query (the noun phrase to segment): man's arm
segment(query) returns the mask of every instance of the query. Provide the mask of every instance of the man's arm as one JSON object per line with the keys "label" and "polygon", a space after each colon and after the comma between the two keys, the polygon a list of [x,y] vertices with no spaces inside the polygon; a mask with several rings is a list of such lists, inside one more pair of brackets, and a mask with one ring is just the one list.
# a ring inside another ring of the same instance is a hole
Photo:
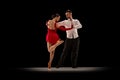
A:
{"label": "man's arm", "polygon": [[57,26],[55,27],[59,28],[61,26],[65,26],[65,21],[60,21],[62,22],[57,22]]}
{"label": "man's arm", "polygon": [[82,27],[82,26],[79,20],[76,20],[74,23],[73,27],[77,29],[83,28]]}

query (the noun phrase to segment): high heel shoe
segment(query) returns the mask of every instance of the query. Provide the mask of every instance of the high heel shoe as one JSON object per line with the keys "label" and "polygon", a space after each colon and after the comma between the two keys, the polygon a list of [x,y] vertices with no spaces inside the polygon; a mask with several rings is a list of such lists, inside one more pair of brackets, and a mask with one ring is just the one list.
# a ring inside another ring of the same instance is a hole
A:
{"label": "high heel shoe", "polygon": [[52,63],[48,62],[48,70],[51,70],[51,64]]}

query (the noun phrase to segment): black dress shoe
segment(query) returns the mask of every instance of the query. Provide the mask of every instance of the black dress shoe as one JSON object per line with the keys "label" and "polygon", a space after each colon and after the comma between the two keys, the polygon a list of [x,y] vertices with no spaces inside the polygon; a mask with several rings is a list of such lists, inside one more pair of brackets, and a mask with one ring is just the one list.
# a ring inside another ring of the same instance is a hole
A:
{"label": "black dress shoe", "polygon": [[72,68],[77,68],[77,66],[72,66]]}
{"label": "black dress shoe", "polygon": [[57,65],[56,68],[59,68],[65,66],[63,65]]}
{"label": "black dress shoe", "polygon": [[57,65],[56,68],[57,68],[61,67]]}

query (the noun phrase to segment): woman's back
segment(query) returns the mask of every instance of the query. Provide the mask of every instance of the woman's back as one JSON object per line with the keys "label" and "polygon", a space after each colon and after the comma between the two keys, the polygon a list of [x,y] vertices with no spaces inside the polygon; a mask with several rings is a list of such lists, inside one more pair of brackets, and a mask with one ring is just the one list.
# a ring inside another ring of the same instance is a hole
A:
{"label": "woman's back", "polygon": [[51,20],[49,20],[46,24],[48,29],[52,30],[56,30],[56,28],[55,23],[56,25],[55,21]]}

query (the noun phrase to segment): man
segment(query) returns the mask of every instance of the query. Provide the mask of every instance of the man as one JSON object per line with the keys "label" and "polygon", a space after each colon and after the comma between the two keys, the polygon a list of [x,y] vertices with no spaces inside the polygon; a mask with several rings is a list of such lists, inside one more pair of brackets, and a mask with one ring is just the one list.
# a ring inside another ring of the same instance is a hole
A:
{"label": "man", "polygon": [[59,25],[62,25],[66,27],[64,28],[70,28],[72,25],[73,29],[66,31],[67,37],[65,41],[64,48],[59,61],[57,67],[58,69],[61,65],[62,64],[63,64],[66,57],[68,53],[71,54],[71,58],[72,68],[76,68],[77,66],[77,60],[79,48],[79,45],[80,41],[79,36],[77,30],[78,29],[82,28],[82,26],[79,21],[78,19],[73,19],[72,15],[72,11],[71,10],[67,10],[65,14],[67,19],[68,20],[66,20],[59,22]]}

